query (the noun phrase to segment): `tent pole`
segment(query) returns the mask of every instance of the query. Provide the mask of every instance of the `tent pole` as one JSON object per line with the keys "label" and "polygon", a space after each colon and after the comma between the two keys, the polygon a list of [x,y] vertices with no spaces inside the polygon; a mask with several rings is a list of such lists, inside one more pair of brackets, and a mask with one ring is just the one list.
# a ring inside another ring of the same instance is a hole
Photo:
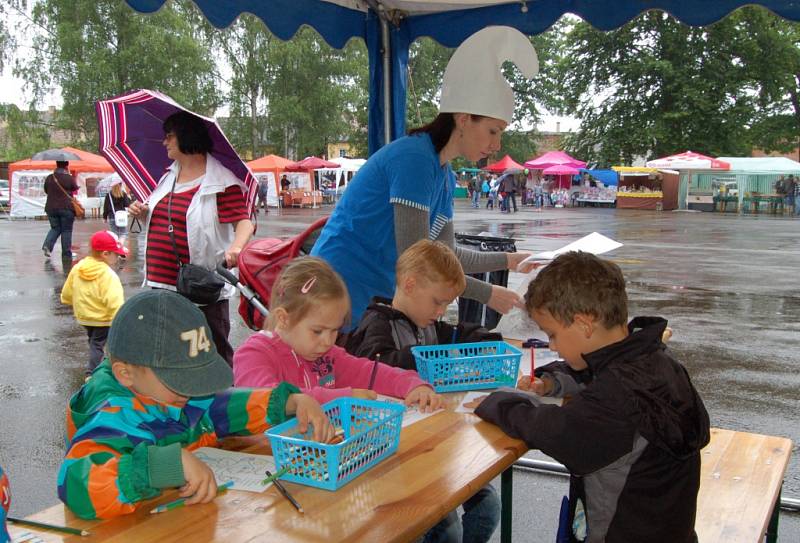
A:
{"label": "tent pole", "polygon": [[392,133],[391,129],[392,117],[392,100],[390,51],[390,45],[389,26],[383,5],[379,3],[379,13],[381,24],[382,56],[383,68],[383,84],[384,90],[383,94],[384,106],[384,145],[389,144],[392,140]]}

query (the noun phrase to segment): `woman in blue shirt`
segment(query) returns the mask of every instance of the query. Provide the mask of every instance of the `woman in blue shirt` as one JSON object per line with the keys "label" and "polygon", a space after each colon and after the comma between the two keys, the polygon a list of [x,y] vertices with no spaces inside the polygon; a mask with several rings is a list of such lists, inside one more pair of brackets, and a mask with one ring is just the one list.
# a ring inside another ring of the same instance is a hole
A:
{"label": "woman in blue shirt", "polygon": [[[455,52],[445,71],[439,115],[430,123],[387,145],[374,154],[356,175],[328,221],[311,253],[327,260],[343,278],[349,290],[352,306],[352,325],[356,324],[373,296],[392,297],[395,286],[395,265],[398,255],[415,242],[424,238],[441,241],[454,249],[466,274],[508,269],[515,270],[528,253],[483,253],[455,247],[453,224],[453,197],[456,179],[449,162],[459,156],[474,162],[488,157],[500,149],[502,133],[513,117],[514,96],[501,71],[504,60],[513,61],[527,77],[532,77],[538,70],[536,54],[529,40],[519,32],[507,27],[489,27],[468,38]],[[468,277],[464,297],[479,301],[502,313],[520,305],[520,297],[509,289]],[[483,77],[474,78],[476,71]]]}

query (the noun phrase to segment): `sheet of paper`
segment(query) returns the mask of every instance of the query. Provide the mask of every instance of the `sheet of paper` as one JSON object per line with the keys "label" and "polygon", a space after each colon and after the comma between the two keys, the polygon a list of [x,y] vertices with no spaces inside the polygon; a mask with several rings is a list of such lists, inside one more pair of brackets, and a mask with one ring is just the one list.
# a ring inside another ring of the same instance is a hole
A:
{"label": "sheet of paper", "polygon": [[481,391],[471,391],[466,393],[459,405],[454,412],[463,413],[474,413],[474,409],[463,405],[477,398],[491,394],[492,392],[503,391],[512,392],[526,396],[533,399],[535,404],[547,404],[560,406],[562,403],[562,398],[556,398],[540,396],[532,392],[524,391],[510,387],[501,387],[497,389]]}
{"label": "sheet of paper", "polygon": [[533,254],[522,262],[524,263],[533,262],[548,261],[563,253],[571,251],[582,251],[591,253],[597,255],[603,254],[622,246],[623,244],[609,238],[596,232],[594,232],[580,239],[553,251],[547,251]]}
{"label": "sheet of paper", "polygon": [[[406,406],[406,410],[404,413],[402,425],[403,428],[421,420],[423,420],[442,410],[441,408],[433,412],[424,413],[419,411],[416,406]],[[404,400],[384,395],[378,395],[377,400],[380,401],[388,402],[402,405]]]}
{"label": "sheet of paper", "polygon": [[217,483],[221,484],[228,481],[233,481],[232,489],[255,492],[262,492],[269,487],[271,483],[265,485],[260,482],[266,477],[265,470],[269,470],[274,473],[276,468],[273,456],[252,454],[206,447],[202,447],[192,452],[196,457],[208,465],[214,473]]}

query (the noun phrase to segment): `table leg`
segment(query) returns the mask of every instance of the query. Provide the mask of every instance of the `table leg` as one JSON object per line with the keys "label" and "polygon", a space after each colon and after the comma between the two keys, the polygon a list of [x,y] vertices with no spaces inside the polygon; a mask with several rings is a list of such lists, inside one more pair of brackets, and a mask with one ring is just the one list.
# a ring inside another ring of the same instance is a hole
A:
{"label": "table leg", "polygon": [[773,508],[766,534],[766,539],[767,543],[777,543],[778,537],[778,528],[780,507],[782,486],[781,484],[775,503],[773,504]]}
{"label": "table leg", "polygon": [[513,478],[513,466],[511,466],[501,473],[501,479],[501,543],[512,543],[512,510]]}

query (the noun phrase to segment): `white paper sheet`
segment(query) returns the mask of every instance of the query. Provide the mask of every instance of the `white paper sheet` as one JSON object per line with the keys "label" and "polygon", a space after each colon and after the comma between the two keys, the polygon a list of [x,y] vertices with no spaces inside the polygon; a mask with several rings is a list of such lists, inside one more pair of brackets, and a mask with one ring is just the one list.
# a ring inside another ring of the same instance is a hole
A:
{"label": "white paper sheet", "polygon": [[214,473],[217,483],[222,484],[228,481],[233,481],[232,489],[255,492],[262,492],[273,483],[264,484],[260,483],[266,477],[265,470],[270,470],[273,474],[276,470],[273,456],[261,455],[231,451],[207,447],[202,447],[192,452],[196,457],[208,465]]}
{"label": "white paper sheet", "polygon": [[463,406],[476,398],[491,394],[493,392],[501,391],[514,392],[529,397],[534,400],[534,404],[545,404],[562,406],[562,398],[557,398],[540,396],[532,392],[525,391],[510,387],[501,387],[496,389],[481,391],[473,391],[467,392],[455,411],[459,413],[474,413],[474,409]]}
{"label": "white paper sheet", "polygon": [[[402,425],[403,428],[421,420],[423,420],[442,410],[441,408],[433,412],[420,412],[415,405],[407,406],[404,413]],[[403,400],[401,399],[383,395],[378,395],[377,400],[387,402],[403,405]]]}
{"label": "white paper sheet", "polygon": [[556,250],[536,253],[525,259],[522,263],[548,261],[563,253],[571,251],[582,251],[598,255],[602,254],[621,247],[623,244],[609,238],[596,232],[590,234]]}

